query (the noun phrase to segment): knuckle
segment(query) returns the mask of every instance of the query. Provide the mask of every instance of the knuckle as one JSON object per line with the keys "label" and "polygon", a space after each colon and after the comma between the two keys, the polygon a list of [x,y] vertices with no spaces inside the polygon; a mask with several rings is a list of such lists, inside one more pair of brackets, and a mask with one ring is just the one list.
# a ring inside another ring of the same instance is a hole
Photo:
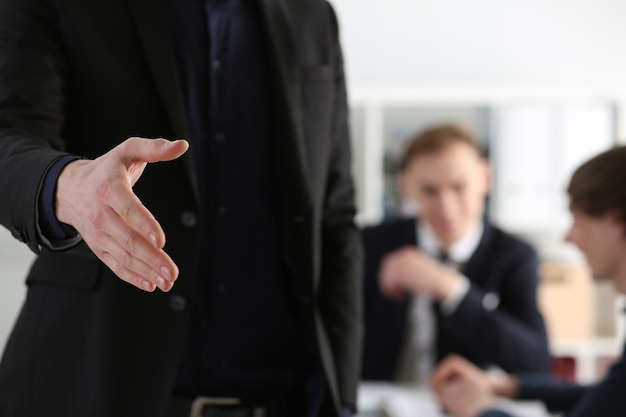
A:
{"label": "knuckle", "polygon": [[122,265],[123,265],[127,268],[131,269],[133,265],[133,260],[131,255],[126,251],[121,251],[121,252],[118,257],[118,262]]}
{"label": "knuckle", "polygon": [[123,269],[121,265],[118,260],[109,253],[108,252],[104,252],[100,257],[102,260],[109,268],[114,274],[121,278],[124,274],[123,273]]}
{"label": "knuckle", "polygon": [[169,141],[163,138],[157,138],[150,141],[151,144],[153,149],[156,150],[166,145]]}
{"label": "knuckle", "polygon": [[162,257],[160,253],[157,251],[152,251],[153,253],[149,256],[148,263],[149,266],[155,268],[158,266],[156,265],[164,264],[165,262]]}
{"label": "knuckle", "polygon": [[133,206],[130,204],[124,204],[124,205],[120,207],[118,212],[120,216],[124,219],[128,220],[131,216],[133,212]]}
{"label": "knuckle", "polygon": [[139,288],[143,288],[143,284],[145,280],[146,279],[139,274],[135,273],[130,273],[129,279],[128,282],[131,283]]}
{"label": "knuckle", "polygon": [[149,277],[150,281],[155,282],[156,282],[157,278],[159,275],[159,273],[154,269],[147,266],[144,269],[143,274],[144,272],[145,277]]}
{"label": "knuckle", "polygon": [[127,233],[122,236],[121,241],[123,247],[127,249],[132,251],[136,246],[137,240],[136,235],[132,233]]}
{"label": "knuckle", "polygon": [[110,195],[112,186],[110,181],[106,180],[98,183],[95,187],[95,193],[98,198],[105,199]]}
{"label": "knuckle", "polygon": [[138,274],[128,269],[120,259],[128,256],[128,254],[122,254],[117,257],[108,252],[102,252],[99,257],[116,276],[122,280],[141,289],[145,289],[143,285],[145,278]]}
{"label": "knuckle", "polygon": [[132,136],[134,137],[130,137],[121,144],[121,146],[126,147],[132,147],[138,144],[141,140],[142,139],[136,136]]}

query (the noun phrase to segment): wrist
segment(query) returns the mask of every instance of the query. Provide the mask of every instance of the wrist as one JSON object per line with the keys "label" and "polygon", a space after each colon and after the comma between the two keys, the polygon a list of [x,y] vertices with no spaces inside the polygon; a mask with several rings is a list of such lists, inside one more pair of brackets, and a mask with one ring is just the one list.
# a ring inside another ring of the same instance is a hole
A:
{"label": "wrist", "polygon": [[69,162],[60,173],[57,181],[55,199],[55,214],[57,219],[61,222],[73,226],[71,213],[65,202],[67,201],[72,201],[73,190],[72,179],[81,174],[78,171],[81,167],[89,163],[89,160],[79,159]]}
{"label": "wrist", "polygon": [[74,155],[66,155],[56,159],[48,168],[40,184],[38,200],[37,199],[38,211],[38,222],[42,240],[44,243],[49,240],[54,241],[64,240],[76,236],[76,231],[69,226],[59,221],[56,215],[56,193],[58,180],[61,173],[68,164],[80,158]]}
{"label": "wrist", "polygon": [[440,302],[441,308],[441,313],[445,315],[452,315],[457,309],[463,300],[470,289],[471,284],[468,278],[460,274],[457,279],[451,292],[449,292],[445,299]]}
{"label": "wrist", "polygon": [[491,389],[494,394],[498,396],[507,398],[512,399],[516,398],[518,393],[519,388],[519,384],[518,380],[515,376],[506,374],[490,374],[490,383]]}
{"label": "wrist", "polygon": [[445,267],[445,272],[441,275],[441,279],[437,281],[438,285],[433,292],[433,296],[434,300],[439,302],[444,303],[449,299],[454,297],[459,291],[458,291],[462,286],[462,281],[463,277],[456,271],[446,267]]}
{"label": "wrist", "polygon": [[489,396],[484,398],[475,405],[472,409],[468,410],[467,417],[478,417],[489,410],[497,408],[498,402],[496,398],[492,396]]}

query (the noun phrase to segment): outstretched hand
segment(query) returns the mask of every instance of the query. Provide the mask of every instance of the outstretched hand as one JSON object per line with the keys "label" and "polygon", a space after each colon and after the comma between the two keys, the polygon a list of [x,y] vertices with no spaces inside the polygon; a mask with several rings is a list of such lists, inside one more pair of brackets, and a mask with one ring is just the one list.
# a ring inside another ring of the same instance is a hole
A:
{"label": "outstretched hand", "polygon": [[132,188],[142,174],[148,163],[174,160],[186,152],[189,146],[186,140],[169,141],[165,139],[130,138],[95,160],[77,160],[68,164],[59,176],[56,194],[56,215],[58,220],[74,227],[94,253],[121,279],[146,291],[154,291],[157,286],[163,291],[170,291],[178,275],[178,267],[164,251],[165,235],[159,223],[133,192]]}

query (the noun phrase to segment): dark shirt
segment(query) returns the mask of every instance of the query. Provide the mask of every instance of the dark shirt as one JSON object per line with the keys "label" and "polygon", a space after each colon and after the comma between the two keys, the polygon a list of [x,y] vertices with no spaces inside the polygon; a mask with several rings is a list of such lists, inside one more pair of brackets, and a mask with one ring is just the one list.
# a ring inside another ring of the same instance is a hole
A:
{"label": "dark shirt", "polygon": [[189,118],[190,144],[197,167],[202,205],[205,210],[200,274],[191,327],[177,387],[178,393],[265,397],[284,392],[311,371],[311,343],[307,343],[297,298],[296,280],[284,267],[277,234],[270,152],[271,128],[270,123],[271,101],[268,86],[268,57],[255,1],[241,0],[166,0],[167,10],[177,52]]}
{"label": "dark shirt", "polygon": [[69,155],[60,158],[53,162],[47,172],[43,182],[40,197],[38,203],[38,210],[41,217],[39,221],[40,227],[43,235],[53,240],[60,240],[76,236],[77,234],[76,230],[69,225],[59,222],[55,214],[55,200],[56,184],[61,172],[65,167],[69,163],[80,158],[76,156]]}

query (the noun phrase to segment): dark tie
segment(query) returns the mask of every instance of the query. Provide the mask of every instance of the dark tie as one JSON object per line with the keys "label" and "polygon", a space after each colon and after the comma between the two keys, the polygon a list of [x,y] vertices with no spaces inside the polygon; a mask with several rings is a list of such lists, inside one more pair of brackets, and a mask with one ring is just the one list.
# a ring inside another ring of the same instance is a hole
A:
{"label": "dark tie", "polygon": [[452,259],[450,257],[448,252],[444,250],[440,250],[437,255],[436,258],[437,259],[442,263],[451,268],[461,271],[462,264],[460,264]]}
{"label": "dark tie", "polygon": [[439,250],[437,255],[436,257],[440,262],[449,266],[453,266],[451,264],[453,263],[450,257],[448,252],[445,250]]}

